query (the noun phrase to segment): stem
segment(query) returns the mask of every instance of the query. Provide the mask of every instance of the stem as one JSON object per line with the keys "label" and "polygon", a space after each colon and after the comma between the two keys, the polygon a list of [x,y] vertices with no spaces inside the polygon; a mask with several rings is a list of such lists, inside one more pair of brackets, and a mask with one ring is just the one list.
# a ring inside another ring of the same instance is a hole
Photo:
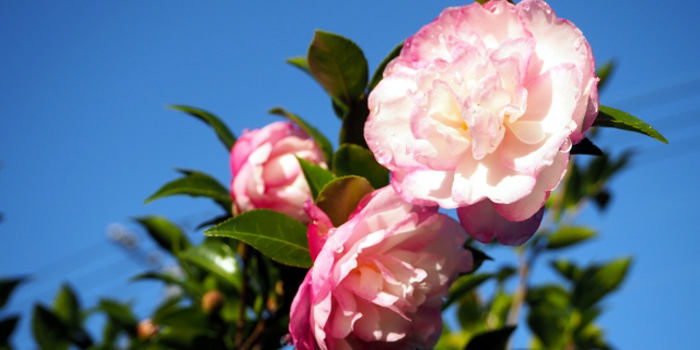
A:
{"label": "stem", "polygon": [[241,345],[239,349],[242,350],[246,350],[250,348],[254,343],[263,331],[265,329],[265,325],[264,321],[259,321],[256,325],[253,331],[246,341]]}
{"label": "stem", "polygon": [[508,315],[507,321],[507,325],[516,325],[518,322],[520,309],[525,299],[527,290],[527,282],[530,271],[530,263],[526,257],[526,252],[523,251],[518,255],[519,259],[518,270],[519,280]]}

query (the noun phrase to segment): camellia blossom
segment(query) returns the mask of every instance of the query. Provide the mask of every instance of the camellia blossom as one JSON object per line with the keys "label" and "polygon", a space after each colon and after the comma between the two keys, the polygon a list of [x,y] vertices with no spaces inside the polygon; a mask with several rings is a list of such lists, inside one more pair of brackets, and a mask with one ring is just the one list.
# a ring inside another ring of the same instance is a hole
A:
{"label": "camellia blossom", "polygon": [[392,172],[392,184],[405,200],[418,204],[457,208],[462,224],[473,237],[483,242],[490,241],[494,235],[504,244],[520,244],[533,234],[542,218],[542,208],[550,192],[556,188],[565,173],[572,144],[578,144],[598,113],[597,79],[594,70],[594,61],[589,44],[576,26],[567,20],[559,19],[543,0],[525,0],[515,5],[503,0],[446,9],[432,22],[407,40],[399,56],[386,67],[383,79],[369,97],[370,116],[365,126],[365,138],[378,161]]}
{"label": "camellia blossom", "polygon": [[423,207],[404,202],[391,187],[387,186],[368,195],[362,200],[347,222],[336,228],[322,211],[309,202],[307,208],[311,221],[308,232],[310,252],[315,264],[307,274],[292,303],[290,317],[290,331],[296,349],[423,349],[432,347],[441,335],[442,321],[440,308],[451,284],[458,275],[471,270],[473,263],[471,251],[461,248],[467,236],[457,221],[437,211],[437,207]]}
{"label": "camellia blossom", "polygon": [[323,153],[315,141],[291,122],[276,122],[259,129],[244,132],[232,147],[230,162],[233,178],[231,184],[231,193],[234,204],[239,211],[245,211],[264,208],[274,210],[288,215],[303,222],[308,222],[308,217],[304,210],[304,203],[311,198],[311,192],[296,157],[327,167]]}

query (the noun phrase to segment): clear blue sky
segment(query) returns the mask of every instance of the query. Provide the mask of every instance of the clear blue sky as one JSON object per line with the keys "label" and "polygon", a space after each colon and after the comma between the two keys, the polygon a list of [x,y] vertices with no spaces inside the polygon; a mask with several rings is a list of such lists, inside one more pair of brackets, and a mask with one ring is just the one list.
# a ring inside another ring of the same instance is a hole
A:
{"label": "clear blue sky", "polygon": [[[316,28],[339,33],[356,41],[364,49],[372,70],[392,47],[438,15],[443,8],[464,3],[441,1],[384,2],[380,1],[331,2],[309,1],[266,3],[247,1],[4,1],[0,2],[0,163],[0,211],[5,216],[0,226],[0,276],[33,274],[33,280],[19,289],[4,314],[21,311],[25,317],[13,341],[20,349],[33,348],[27,324],[29,311],[35,301],[48,303],[64,280],[76,286],[84,305],[91,306],[103,295],[133,301],[140,317],[148,315],[161,294],[160,286],[146,282],[128,283],[127,279],[148,267],[106,238],[105,231],[112,222],[136,229],[129,217],[162,213],[189,230],[195,240],[200,239],[193,227],[219,211],[205,200],[173,198],[142,205],[143,200],[164,183],[176,177],[172,167],[199,169],[229,183],[228,155],[204,124],[163,107],[174,102],[205,108],[221,116],[238,135],[243,128],[260,127],[276,119],[265,112],[278,104],[306,118],[335,140],[339,125],[321,88],[303,74],[283,62],[285,58],[304,54]],[[700,238],[696,227],[700,148],[700,51],[696,37],[700,30],[698,1],[667,5],[657,1],[550,1],[555,12],[583,29],[599,64],[615,57],[620,67],[602,95],[602,103],[629,111],[656,126],[672,143],[667,146],[639,135],[615,131],[604,132],[601,144],[617,150],[634,145],[640,152],[632,167],[613,182],[614,198],[609,211],[602,216],[588,209],[579,221],[601,228],[601,238],[564,254],[580,262],[599,261],[632,254],[636,260],[627,282],[607,303],[608,308],[600,320],[612,344],[622,349],[695,348],[700,317],[700,259],[696,256]],[[535,283],[555,278],[543,263],[535,269]],[[143,250],[149,251],[154,247],[141,232]],[[515,347],[528,345],[521,329]]]}

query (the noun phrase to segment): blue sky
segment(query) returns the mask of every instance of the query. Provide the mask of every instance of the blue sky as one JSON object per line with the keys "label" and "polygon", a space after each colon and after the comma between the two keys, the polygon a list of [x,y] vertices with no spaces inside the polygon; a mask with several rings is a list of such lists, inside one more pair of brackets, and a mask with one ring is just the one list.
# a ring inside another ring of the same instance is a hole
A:
{"label": "blue sky", "polygon": [[[465,3],[441,1],[378,2],[374,1],[332,2],[310,1],[271,3],[244,1],[102,1],[65,1],[0,1],[0,101],[3,107],[0,122],[0,211],[0,276],[33,275],[32,282],[23,286],[9,303],[9,312],[21,312],[27,316],[33,302],[49,302],[63,281],[75,285],[85,306],[93,306],[102,295],[134,301],[136,312],[142,317],[148,314],[162,293],[155,283],[128,283],[128,278],[148,268],[143,260],[109,241],[105,233],[109,224],[120,223],[136,231],[130,217],[161,213],[189,230],[196,241],[200,237],[192,228],[219,211],[205,200],[174,198],[142,204],[160,185],[176,177],[173,167],[199,169],[229,182],[228,155],[203,123],[164,108],[165,104],[189,104],[219,114],[238,135],[242,129],[260,127],[276,119],[265,112],[278,104],[308,119],[335,141],[339,124],[322,89],[302,73],[283,62],[285,58],[304,54],[316,28],[348,36],[362,47],[372,70],[392,47],[438,15],[443,8]],[[667,146],[639,135],[617,131],[604,131],[600,144],[616,151],[632,146],[641,152],[631,167],[610,184],[615,196],[609,211],[602,215],[588,209],[578,221],[600,228],[600,239],[563,253],[584,264],[632,254],[636,259],[628,280],[607,303],[608,308],[600,320],[611,342],[621,349],[667,348],[670,338],[677,349],[696,347],[695,331],[700,322],[700,261],[696,254],[700,238],[696,229],[700,143],[699,102],[700,88],[700,53],[695,36],[700,30],[696,17],[700,4],[691,2],[669,6],[657,1],[550,1],[557,15],[569,19],[584,31],[599,64],[613,58],[620,64],[600,100],[603,104],[624,109],[653,124],[672,142]],[[14,341],[18,348],[33,348],[26,316]],[[535,283],[555,278],[544,264],[535,268]],[[141,232],[142,250],[151,251],[154,247]],[[522,330],[516,340],[516,347],[527,346]]]}

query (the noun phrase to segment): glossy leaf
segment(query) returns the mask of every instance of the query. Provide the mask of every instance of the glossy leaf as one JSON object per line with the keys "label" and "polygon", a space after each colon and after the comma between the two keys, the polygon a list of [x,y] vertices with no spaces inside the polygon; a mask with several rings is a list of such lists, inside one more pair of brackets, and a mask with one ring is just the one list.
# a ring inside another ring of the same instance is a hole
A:
{"label": "glossy leaf", "polygon": [[508,326],[496,330],[480,333],[474,336],[469,342],[465,348],[465,350],[506,350],[509,338],[515,329],[515,326]]}
{"label": "glossy leaf", "polygon": [[59,317],[47,308],[38,304],[34,306],[32,321],[32,331],[35,340],[41,349],[49,349],[54,350],[63,349],[67,349],[70,342],[68,336],[68,328]]}
{"label": "glossy leaf", "polygon": [[330,95],[342,101],[346,104],[351,104],[363,95],[368,79],[368,66],[362,50],[352,41],[339,35],[328,32],[317,30],[308,51],[307,58],[310,71],[314,77]]}
{"label": "glossy leaf", "polygon": [[163,217],[155,216],[144,216],[146,217],[135,218],[135,221],[142,225],[150,236],[154,239],[159,246],[171,253],[181,251],[191,246],[190,242],[185,236],[181,229]]}
{"label": "glossy leaf", "polygon": [[571,262],[566,260],[559,260],[551,262],[552,267],[562,276],[570,281],[575,282],[581,277],[582,273],[581,269],[580,269],[575,265]]}
{"label": "glossy leaf", "polygon": [[308,242],[306,234],[306,226],[289,216],[270,210],[259,209],[243,213],[205,231],[205,235],[235,238],[244,242],[276,261],[287,265],[303,267],[311,267],[312,263],[308,247]]}
{"label": "glossy leaf", "polygon": [[328,183],[335,179],[336,177],[333,173],[328,170],[323,168],[318,165],[297,157],[301,168],[309,186],[313,199],[315,200],[320,192],[325,186]]}
{"label": "glossy leaf", "polygon": [[11,279],[0,279],[0,310],[5,306],[16,287],[26,280],[25,278],[15,278]]}
{"label": "glossy leaf", "polygon": [[210,239],[199,245],[191,247],[182,252],[181,258],[192,263],[209,272],[217,276],[222,280],[233,286],[239,290],[242,288],[242,266],[234,252],[227,244],[220,241]]}
{"label": "glossy leaf", "polygon": [[228,212],[230,212],[232,203],[231,196],[228,189],[220,183],[214,178],[207,174],[201,172],[190,170],[183,170],[179,170],[184,176],[168,183],[163,186],[146,200],[145,203],[161,198],[174,195],[188,195],[194,197],[206,197],[212,199]]}
{"label": "glossy leaf", "polygon": [[637,118],[625,112],[609,107],[601,105],[599,113],[592,126],[611,127],[624,130],[637,132],[651,137],[664,143],[668,143],[667,139],[649,125]]}
{"label": "glossy leaf", "polygon": [[386,67],[393,59],[399,56],[402,49],[404,45],[404,42],[401,42],[391,50],[389,54],[384,58],[375,71],[371,79],[368,87],[368,91],[373,90],[383,77],[383,74]]}
{"label": "glossy leaf", "polygon": [[324,135],[317,129],[298,116],[280,107],[276,107],[267,112],[268,113],[285,117],[296,124],[318,144],[326,159],[326,163],[329,165],[332,163],[333,151],[332,145]]}
{"label": "glossy leaf", "polygon": [[527,319],[529,327],[547,349],[558,349],[566,336],[565,331],[569,323],[571,310],[570,307],[570,298],[567,292],[560,285],[546,285],[529,289],[527,294],[526,301],[530,307]]}
{"label": "glossy leaf", "polygon": [[169,105],[168,108],[184,112],[202,121],[211,126],[215,133],[226,149],[229,153],[236,140],[235,136],[223,122],[216,116],[206,111],[192,107],[183,105]]}
{"label": "glossy leaf", "polygon": [[470,274],[476,272],[481,266],[485,260],[492,260],[494,259],[487,255],[482,251],[471,246],[465,246],[464,248],[468,250],[472,253],[473,263],[472,270],[469,272]]}
{"label": "glossy leaf", "polygon": [[9,339],[16,327],[19,320],[19,316],[13,316],[0,320],[0,350],[5,346],[9,346]]}
{"label": "glossy leaf", "polygon": [[324,211],[336,228],[346,222],[351,213],[355,210],[362,198],[374,190],[370,183],[364,178],[356,176],[344,176],[336,179],[328,183],[319,194],[316,200],[316,205]]}
{"label": "glossy leaf", "polygon": [[344,143],[338,149],[334,156],[333,164],[333,168],[338,176],[355,175],[366,178],[374,188],[380,188],[389,185],[389,171],[377,162],[373,153],[369,150],[356,144]]}
{"label": "glossy leaf", "polygon": [[300,56],[296,56],[298,57],[292,57],[285,60],[286,62],[299,69],[310,75],[311,75],[311,73],[306,57]]}
{"label": "glossy leaf", "polygon": [[68,284],[64,284],[61,288],[54,301],[54,310],[56,315],[61,318],[66,325],[75,328],[79,328],[82,323],[82,318],[79,301],[75,293]]}
{"label": "glossy leaf", "polygon": [[587,138],[583,138],[578,144],[572,146],[570,153],[573,154],[581,154],[599,156],[603,155],[603,151],[594,144]]}
{"label": "glossy leaf", "polygon": [[597,232],[591,228],[580,226],[565,226],[549,236],[549,240],[546,246],[546,249],[551,250],[555,250],[569,247],[595,237],[597,236]]}
{"label": "glossy leaf", "polygon": [[461,277],[454,283],[450,289],[449,295],[442,307],[442,311],[446,309],[452,304],[459,299],[464,295],[472,291],[480,285],[495,276],[489,273],[480,274],[468,275]]}

